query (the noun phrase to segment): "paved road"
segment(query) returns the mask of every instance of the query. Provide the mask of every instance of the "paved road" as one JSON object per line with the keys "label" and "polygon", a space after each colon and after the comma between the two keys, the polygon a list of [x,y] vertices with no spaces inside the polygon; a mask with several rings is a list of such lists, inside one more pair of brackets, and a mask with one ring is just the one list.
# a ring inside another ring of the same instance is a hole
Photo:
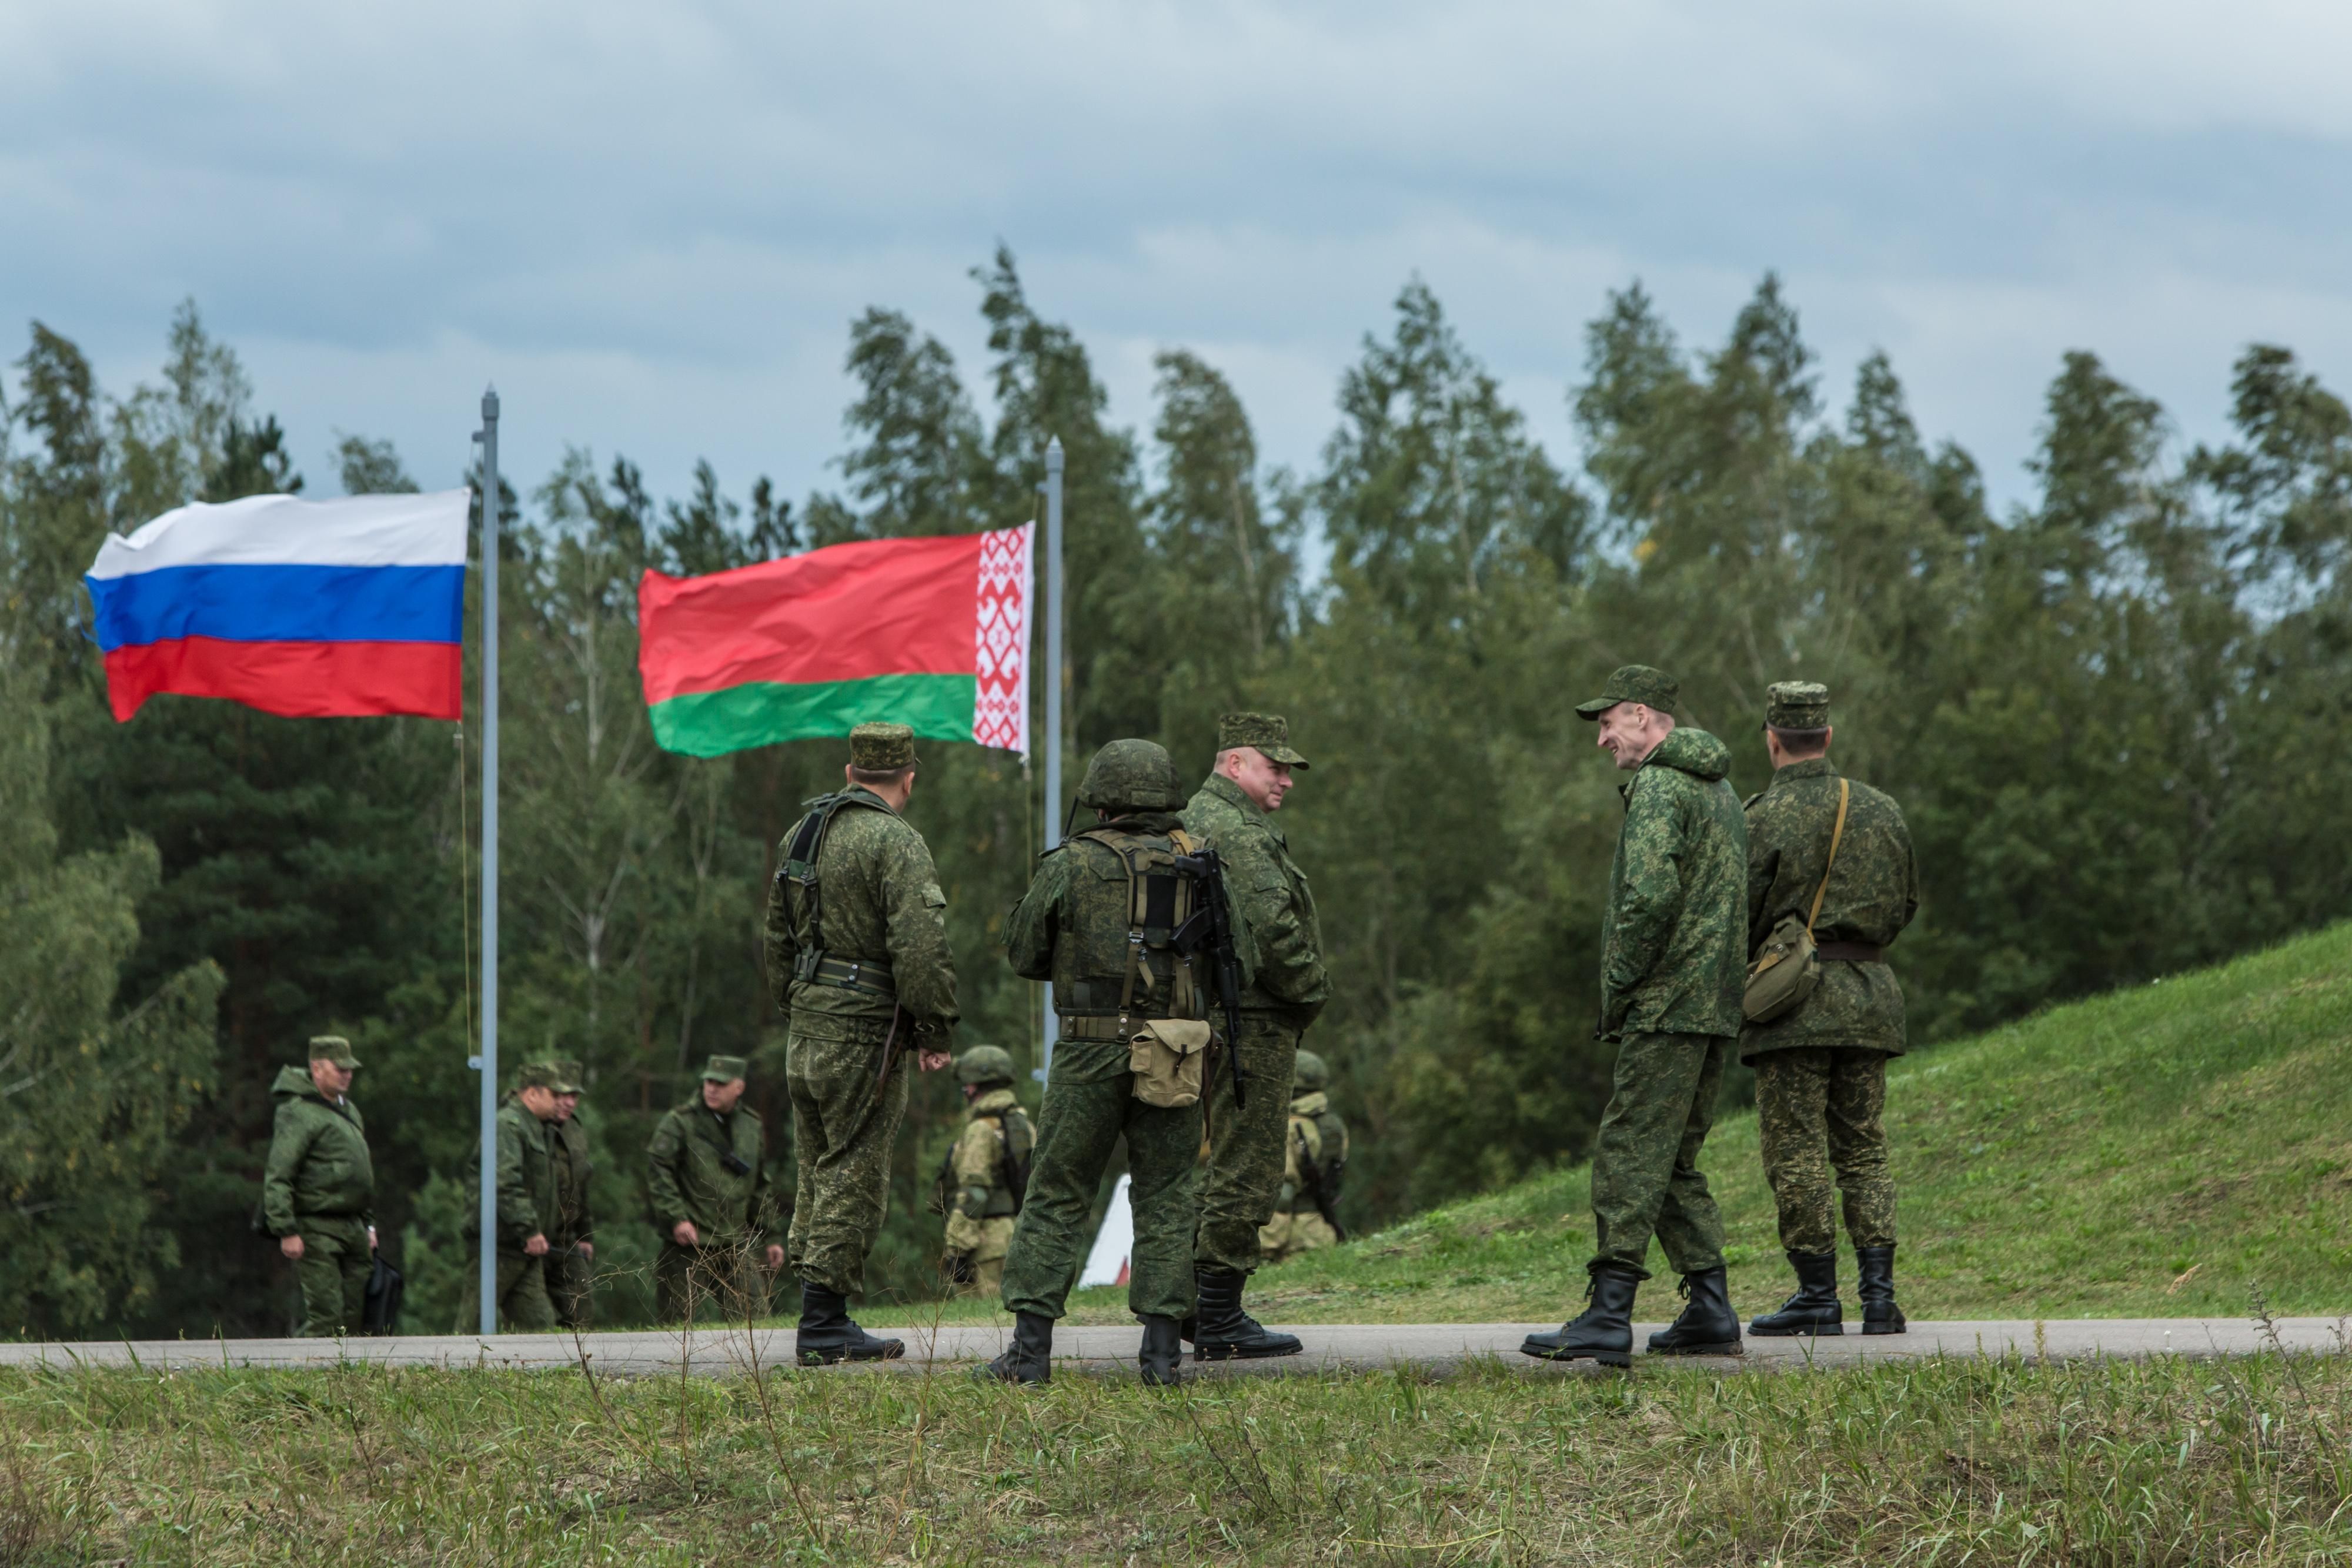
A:
{"label": "paved road", "polygon": [[[791,1361],[792,1331],[704,1330],[688,1336],[674,1332],[599,1333],[579,1342],[559,1335],[415,1336],[344,1341],[260,1340],[0,1344],[0,1364],[299,1367],[354,1361],[393,1365],[547,1369],[576,1367],[584,1353],[593,1370],[620,1375],[676,1375],[682,1361],[697,1375],[740,1375],[756,1352],[762,1367]],[[2247,1319],[1916,1322],[1903,1336],[1748,1340],[1745,1357],[1705,1358],[1699,1364],[1728,1370],[1790,1369],[1928,1355],[2119,1356],[2233,1354],[2271,1348],[2271,1337]],[[1297,1358],[1212,1366],[1210,1372],[1260,1375],[1357,1371],[1413,1364],[1442,1374],[1481,1356],[1536,1375],[1592,1370],[1589,1362],[1567,1369],[1521,1357],[1516,1349],[1527,1333],[1545,1324],[1292,1325],[1307,1347]],[[891,1329],[908,1341],[908,1358],[886,1365],[900,1373],[984,1359],[1003,1347],[1007,1331],[997,1327],[949,1326],[939,1329]],[[1131,1367],[1139,1336],[1133,1328],[1078,1327],[1061,1330],[1056,1339],[1057,1361],[1105,1369]],[[2275,1321],[2276,1343],[2290,1350],[2336,1353],[2347,1350],[2343,1320],[2300,1318]],[[1656,1325],[1637,1327],[1636,1344]]]}

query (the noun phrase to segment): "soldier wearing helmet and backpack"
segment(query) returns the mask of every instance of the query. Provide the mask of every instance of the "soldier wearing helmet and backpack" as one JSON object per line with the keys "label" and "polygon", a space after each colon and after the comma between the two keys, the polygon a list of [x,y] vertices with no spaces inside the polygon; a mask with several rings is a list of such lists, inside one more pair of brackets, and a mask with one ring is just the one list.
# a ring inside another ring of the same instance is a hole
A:
{"label": "soldier wearing helmet and backpack", "polygon": [[993,1296],[1001,1291],[1007,1251],[1025,1191],[1035,1139],[1034,1129],[1014,1093],[1015,1068],[1010,1054],[996,1046],[981,1045],[970,1048],[956,1060],[957,1075],[969,1107],[965,1126],[943,1162],[938,1179],[934,1210],[947,1215],[941,1272],[963,1294]]}

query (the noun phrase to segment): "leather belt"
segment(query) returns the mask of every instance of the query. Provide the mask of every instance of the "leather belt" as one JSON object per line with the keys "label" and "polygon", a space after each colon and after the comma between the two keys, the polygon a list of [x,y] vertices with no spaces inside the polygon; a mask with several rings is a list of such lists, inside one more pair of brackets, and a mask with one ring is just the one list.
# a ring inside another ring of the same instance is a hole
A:
{"label": "leather belt", "polygon": [[1828,941],[1816,944],[1816,954],[1823,961],[1841,961],[1857,963],[1885,963],[1885,949],[1881,945],[1859,942]]}
{"label": "leather belt", "polygon": [[819,960],[809,978],[815,983],[896,999],[895,979],[888,964],[874,960],[846,960],[827,956]]}

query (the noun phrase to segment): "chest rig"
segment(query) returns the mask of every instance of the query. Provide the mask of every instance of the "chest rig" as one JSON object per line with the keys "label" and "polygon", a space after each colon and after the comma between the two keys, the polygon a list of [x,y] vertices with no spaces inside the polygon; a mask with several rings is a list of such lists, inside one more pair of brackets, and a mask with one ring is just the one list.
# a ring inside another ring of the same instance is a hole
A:
{"label": "chest rig", "polygon": [[788,841],[785,856],[774,873],[778,886],[793,890],[789,901],[795,951],[793,977],[799,982],[831,986],[896,1000],[895,979],[887,962],[869,958],[842,959],[828,955],[822,942],[822,883],[818,864],[825,839],[835,819],[845,809],[884,810],[879,803],[858,793],[839,792],[814,799]]}
{"label": "chest rig", "polygon": [[1108,825],[1075,835],[1072,841],[1097,843],[1118,856],[1126,871],[1125,932],[1115,946],[1107,931],[1090,929],[1056,946],[1055,1000],[1066,1039],[1127,1040],[1139,1020],[1205,1019],[1207,993],[1195,969],[1196,955],[1180,951],[1176,942],[1202,898],[1197,877],[1180,868],[1178,860],[1199,852],[1200,841],[1180,828],[1162,834],[1134,833]]}

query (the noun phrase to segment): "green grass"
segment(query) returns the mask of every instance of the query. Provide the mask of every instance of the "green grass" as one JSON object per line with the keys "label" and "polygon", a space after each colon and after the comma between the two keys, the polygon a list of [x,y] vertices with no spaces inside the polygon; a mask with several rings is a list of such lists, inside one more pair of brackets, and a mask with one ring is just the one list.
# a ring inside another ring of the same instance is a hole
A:
{"label": "green grass", "polygon": [[[1918,1318],[2242,1315],[2258,1286],[2279,1313],[2332,1315],[2352,1309],[2352,923],[2213,968],[2050,1010],[2007,1028],[1900,1059],[1891,1069],[1887,1116],[1901,1199],[1899,1283],[1907,1312]],[[1562,1318],[1580,1304],[1591,1238],[1587,1171],[1580,1166],[1427,1213],[1355,1244],[1260,1273],[1250,1298],[1262,1316],[1294,1322],[1534,1321]],[[1718,1123],[1702,1161],[1727,1218],[1734,1303],[1748,1313],[1776,1305],[1790,1288],[1750,1113]],[[1097,1289],[1074,1299],[1076,1322],[1129,1322],[1121,1291]],[[1673,1280],[1655,1252],[1639,1312],[1661,1319],[1676,1310]],[[944,1309],[950,1322],[990,1318],[990,1304],[964,1301]],[[900,1322],[931,1316],[929,1305],[866,1316]]]}
{"label": "green grass", "polygon": [[0,1370],[0,1561],[9,1563],[1193,1563],[1748,1564],[2320,1564],[2352,1555],[2352,1358],[2270,1355],[2221,1364],[2173,1358],[2134,1364],[1932,1361],[1851,1371],[1719,1376],[1688,1367],[1604,1378],[1480,1365],[1444,1383],[1403,1374],[1244,1379],[1158,1395],[1124,1377],[1065,1375],[1045,1391],[981,1386],[963,1377],[814,1373],[591,1384],[583,1375],[336,1368],[299,1373]]}

